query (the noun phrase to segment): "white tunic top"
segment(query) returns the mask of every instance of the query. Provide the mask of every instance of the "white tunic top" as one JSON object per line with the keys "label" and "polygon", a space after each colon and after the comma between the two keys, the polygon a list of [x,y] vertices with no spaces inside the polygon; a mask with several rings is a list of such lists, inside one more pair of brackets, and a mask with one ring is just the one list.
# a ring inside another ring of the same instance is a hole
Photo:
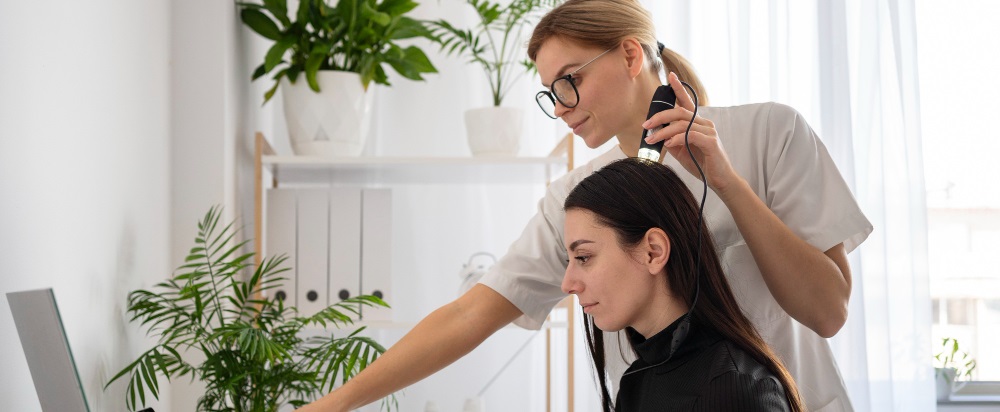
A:
{"label": "white tunic top", "polygon": [[[743,177],[758,196],[795,234],[822,252],[843,242],[847,253],[853,250],[872,232],[872,226],[863,214],[825,147],[800,114],[790,107],[775,102],[723,108],[701,107],[698,114],[715,123],[722,144],[736,172]],[[739,304],[764,339],[780,357],[797,383],[808,410],[820,412],[853,410],[827,341],[789,316],[773,298],[728,208],[710,189],[704,209],[706,223],[713,235],[726,276]],[[539,203],[539,210],[509,250],[480,282],[506,297],[524,313],[514,324],[527,328],[538,329],[553,307],[566,296],[560,289],[568,258],[563,241],[565,214],[562,206],[569,192],[583,179],[610,162],[627,157],[619,148],[615,148],[553,182]],[[699,200],[703,189],[701,181],[683,169],[672,156],[667,155],[663,162],[673,168]],[[616,385],[626,365],[620,356],[608,356],[610,380]]]}

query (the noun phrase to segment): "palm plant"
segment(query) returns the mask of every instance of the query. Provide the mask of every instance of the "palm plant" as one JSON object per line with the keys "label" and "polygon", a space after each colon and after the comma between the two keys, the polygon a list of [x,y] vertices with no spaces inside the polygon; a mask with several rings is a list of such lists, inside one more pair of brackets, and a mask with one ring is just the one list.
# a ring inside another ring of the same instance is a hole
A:
{"label": "palm plant", "polygon": [[500,106],[506,94],[520,77],[535,70],[534,64],[523,55],[522,42],[524,29],[531,27],[539,12],[555,5],[558,0],[514,0],[504,5],[486,0],[465,0],[476,10],[479,21],[473,29],[462,29],[444,20],[427,22],[431,31],[442,50],[446,50],[448,55],[458,54],[467,56],[470,62],[479,64],[484,71],[489,81],[494,106]]}
{"label": "palm plant", "polygon": [[[116,374],[106,386],[128,375],[126,403],[130,411],[146,404],[146,394],[159,398],[159,375],[170,379],[189,375],[204,382],[208,388],[197,404],[198,411],[236,411],[274,412],[283,404],[301,406],[318,395],[332,390],[337,382],[345,382],[384,352],[384,348],[372,339],[362,336],[363,327],[341,336],[334,335],[304,337],[309,328],[345,328],[353,324],[350,314],[357,314],[360,306],[389,306],[376,296],[362,296],[342,301],[311,316],[299,316],[295,308],[285,307],[282,300],[264,297],[263,292],[280,286],[286,256],[265,258],[259,267],[252,268],[253,253],[239,254],[246,241],[233,244],[236,231],[232,224],[219,228],[221,209],[213,206],[199,223],[194,247],[172,277],[149,290],[134,290],[128,297],[131,321],[137,321],[151,334],[158,336],[158,343]],[[184,354],[189,352],[200,353],[204,361],[192,364]],[[385,408],[395,405],[395,397],[382,401]],[[247,280],[243,280],[250,268],[254,270]]]}

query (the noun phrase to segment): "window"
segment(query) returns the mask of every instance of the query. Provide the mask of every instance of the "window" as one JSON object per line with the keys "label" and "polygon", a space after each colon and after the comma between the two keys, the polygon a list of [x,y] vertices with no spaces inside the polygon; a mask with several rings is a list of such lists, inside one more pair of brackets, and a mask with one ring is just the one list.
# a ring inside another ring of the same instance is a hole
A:
{"label": "window", "polygon": [[930,289],[934,323],[932,327],[933,349],[937,350],[943,337],[957,338],[962,348],[977,360],[978,365],[973,375],[973,379],[1000,381],[1000,230],[1000,130],[994,122],[1000,114],[1000,51],[1000,2],[988,0],[967,0],[953,1],[917,0],[916,5],[922,131],[928,212]]}

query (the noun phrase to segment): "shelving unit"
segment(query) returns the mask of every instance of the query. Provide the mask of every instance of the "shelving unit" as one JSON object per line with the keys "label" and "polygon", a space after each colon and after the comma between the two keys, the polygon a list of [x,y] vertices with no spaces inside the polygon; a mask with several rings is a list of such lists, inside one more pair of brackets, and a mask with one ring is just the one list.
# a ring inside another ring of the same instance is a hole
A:
{"label": "shelving unit", "polygon": [[[265,178],[264,171],[269,170],[271,177],[267,187],[276,188],[282,182],[301,184],[354,185],[428,184],[525,184],[550,183],[553,179],[574,168],[573,135],[568,133],[546,157],[357,157],[332,159],[277,155],[261,132],[255,134],[255,263],[259,266],[262,255]],[[567,380],[568,412],[574,412],[574,353],[573,348],[575,300],[570,296],[556,306],[566,310],[566,322],[546,321],[546,409],[551,409],[551,377],[552,327],[565,327],[567,331]],[[395,322],[362,322],[355,325],[389,329],[412,328],[415,324]]]}
{"label": "shelving unit", "polygon": [[293,156],[264,156],[261,163],[282,180],[287,179],[302,183],[322,183],[334,181],[339,184],[363,184],[377,182],[381,184],[434,183],[535,183],[552,180],[553,168],[566,168],[566,159],[561,157],[496,158],[490,159],[451,157],[435,157],[421,158],[399,157],[355,158],[322,159]]}

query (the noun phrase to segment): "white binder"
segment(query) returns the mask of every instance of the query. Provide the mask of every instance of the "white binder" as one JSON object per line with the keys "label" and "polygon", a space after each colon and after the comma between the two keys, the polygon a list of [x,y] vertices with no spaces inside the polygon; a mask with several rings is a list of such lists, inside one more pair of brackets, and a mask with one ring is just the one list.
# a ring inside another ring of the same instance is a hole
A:
{"label": "white binder", "polygon": [[328,258],[329,242],[328,238],[329,224],[329,198],[327,189],[298,189],[297,253],[296,261],[297,273],[296,301],[300,316],[310,316],[327,307],[328,303]]}
{"label": "white binder", "polygon": [[[330,188],[329,193],[330,208],[329,217],[330,221],[329,230],[329,303],[333,304],[349,297],[356,297],[360,294],[361,282],[362,190],[356,187],[346,187],[344,188]],[[356,321],[359,316],[342,311]]]}
{"label": "white binder", "polygon": [[297,212],[296,203],[296,191],[291,189],[275,189],[267,189],[266,241],[263,248],[265,257],[269,258],[283,255],[287,258],[281,267],[292,268],[279,275],[287,279],[281,282],[282,287],[267,291],[268,297],[276,297],[284,300],[285,306],[292,306],[296,304],[295,294],[297,268],[296,261],[296,216]]}
{"label": "white binder", "polygon": [[[361,252],[361,293],[378,296],[392,305],[391,274],[391,238],[392,218],[391,189],[363,189]],[[369,321],[392,321],[392,314],[390,308],[374,307],[363,307],[362,312],[362,319]]]}

